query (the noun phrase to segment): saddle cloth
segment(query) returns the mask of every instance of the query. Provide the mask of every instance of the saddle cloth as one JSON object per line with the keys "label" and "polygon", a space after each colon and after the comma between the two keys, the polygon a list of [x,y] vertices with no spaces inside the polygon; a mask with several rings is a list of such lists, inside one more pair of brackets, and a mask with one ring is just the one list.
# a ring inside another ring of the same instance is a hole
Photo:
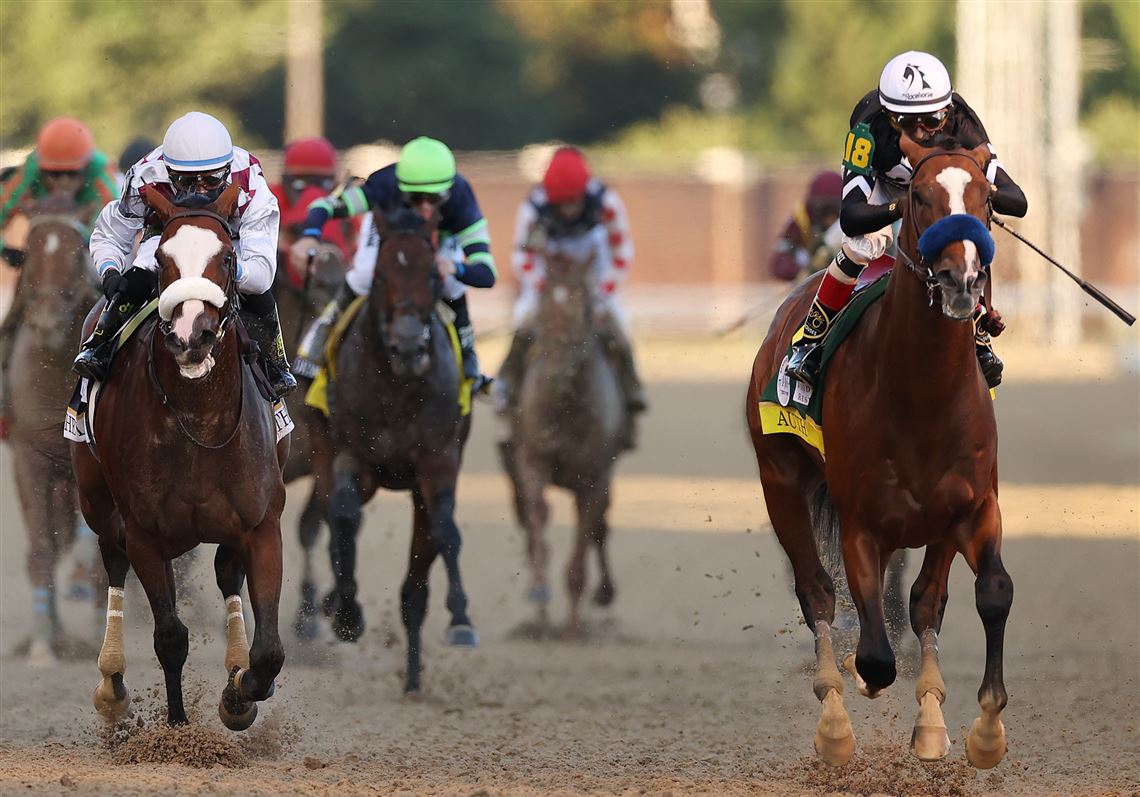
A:
{"label": "saddle cloth", "polygon": [[[329,396],[329,387],[336,379],[336,354],[351,324],[363,305],[366,297],[360,296],[355,299],[341,315],[330,334],[325,351],[325,359],[326,365],[320,368],[305,396],[306,405],[320,410],[326,417],[330,417]],[[461,376],[463,374],[462,355],[459,338],[453,322],[455,312],[441,302],[437,306],[437,315],[446,328]],[[472,398],[472,380],[463,377],[460,389],[458,402],[462,417],[471,414]]]}
{"label": "saddle cloth", "polygon": [[[63,428],[63,436],[70,441],[84,443],[95,448],[94,419],[101,383],[81,377],[77,382],[66,411]],[[159,299],[155,298],[135,312],[114,337],[112,361],[116,352],[134,335],[147,319],[157,311]],[[284,400],[273,401],[273,411],[277,443],[293,430],[294,425]]]}

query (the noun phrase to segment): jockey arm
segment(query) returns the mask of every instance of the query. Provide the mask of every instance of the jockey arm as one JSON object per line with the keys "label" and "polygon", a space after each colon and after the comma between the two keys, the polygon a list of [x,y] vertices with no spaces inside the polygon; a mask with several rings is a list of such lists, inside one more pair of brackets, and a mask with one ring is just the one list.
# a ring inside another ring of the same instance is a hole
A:
{"label": "jockey arm", "polygon": [[866,176],[844,169],[843,173],[844,183],[840,217],[840,224],[843,232],[849,236],[865,235],[887,227],[902,216],[902,203],[896,201],[886,204],[878,205],[870,204],[869,199],[874,187],[875,179],[873,175]]}
{"label": "jockey arm", "polygon": [[611,188],[606,188],[602,196],[602,221],[606,231],[606,240],[611,252],[611,256],[605,273],[599,275],[602,290],[606,293],[614,293],[627,277],[634,257],[634,247],[630,229],[628,216],[623,202],[618,194]]}

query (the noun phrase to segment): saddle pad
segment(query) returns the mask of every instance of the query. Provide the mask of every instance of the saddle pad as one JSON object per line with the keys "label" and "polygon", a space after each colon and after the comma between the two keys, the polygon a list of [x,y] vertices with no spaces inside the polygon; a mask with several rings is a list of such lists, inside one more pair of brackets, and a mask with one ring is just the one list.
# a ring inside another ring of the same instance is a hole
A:
{"label": "saddle pad", "polygon": [[[821,455],[825,455],[822,428],[823,400],[823,387],[831,358],[854,328],[867,308],[881,297],[885,291],[889,276],[889,271],[870,284],[854,293],[846,306],[835,319],[822,345],[820,377],[817,386],[813,388],[789,377],[785,370],[790,352],[786,353],[776,373],[760,395],[759,410],[763,434],[786,433],[796,435],[818,450]],[[792,343],[802,338],[803,327],[792,338]]]}
{"label": "saddle pad", "polygon": [[[357,297],[342,314],[330,334],[325,351],[325,366],[321,367],[305,395],[305,404],[321,411],[326,417],[330,416],[328,393],[330,384],[335,381],[336,353],[349,327],[362,306],[366,297]],[[463,374],[462,355],[458,334],[453,323],[454,311],[441,302],[437,306],[437,315],[444,324],[447,331],[460,373]],[[461,416],[470,415],[472,403],[472,380],[464,378],[461,385],[458,403],[461,411]]]}

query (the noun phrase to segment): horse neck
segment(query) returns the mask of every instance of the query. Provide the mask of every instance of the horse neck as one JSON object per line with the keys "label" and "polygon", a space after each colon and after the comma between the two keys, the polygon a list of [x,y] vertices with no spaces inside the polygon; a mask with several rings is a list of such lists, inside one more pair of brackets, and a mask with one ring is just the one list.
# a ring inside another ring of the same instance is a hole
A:
{"label": "horse neck", "polygon": [[87,284],[86,259],[82,254],[86,248],[82,240],[70,229],[53,229],[53,225],[46,225],[40,229],[33,229],[30,235],[36,236],[29,247],[26,258],[26,262],[21,271],[17,289],[32,292],[43,292],[60,293],[76,302],[89,298],[76,289],[77,279],[82,284]]}

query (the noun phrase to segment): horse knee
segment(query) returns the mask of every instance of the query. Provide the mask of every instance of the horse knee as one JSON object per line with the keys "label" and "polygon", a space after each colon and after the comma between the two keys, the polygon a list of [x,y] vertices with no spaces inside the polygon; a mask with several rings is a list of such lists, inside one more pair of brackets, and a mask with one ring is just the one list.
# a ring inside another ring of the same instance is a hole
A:
{"label": "horse knee", "polygon": [[1013,601],[1013,586],[1011,577],[1003,569],[979,577],[975,582],[976,606],[983,623],[1004,622],[1008,616]]}

